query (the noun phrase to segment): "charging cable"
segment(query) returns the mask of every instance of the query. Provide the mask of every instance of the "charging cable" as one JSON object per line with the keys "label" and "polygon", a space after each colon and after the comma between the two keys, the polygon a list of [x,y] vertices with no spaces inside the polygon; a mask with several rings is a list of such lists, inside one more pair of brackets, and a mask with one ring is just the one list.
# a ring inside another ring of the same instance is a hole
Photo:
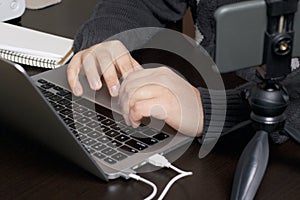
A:
{"label": "charging cable", "polygon": [[136,174],[129,174],[129,177],[134,179],[138,181],[141,181],[149,185],[153,188],[153,192],[146,198],[143,200],[150,200],[154,198],[157,192],[157,188],[155,184],[148,180],[143,178],[140,176]]}
{"label": "charging cable", "polygon": [[151,156],[148,160],[149,163],[155,166],[160,167],[165,167],[170,168],[179,173],[179,174],[172,179],[171,180],[166,186],[165,188],[159,197],[158,200],[162,200],[170,188],[175,182],[181,178],[185,177],[186,176],[192,175],[192,172],[187,172],[180,169],[171,164],[165,157],[159,154],[154,154],[156,155]]}
{"label": "charging cable", "polygon": [[[168,182],[170,183],[168,183],[159,197],[158,200],[162,200],[168,191],[175,182],[181,178],[182,178],[186,176],[192,175],[192,172],[187,172],[180,169],[174,166],[163,156],[159,154],[154,154],[156,155],[151,156],[147,161],[151,164],[158,167],[165,167],[170,168],[177,172],[178,173],[180,173]],[[141,181],[151,186],[153,189],[152,193],[146,198],[144,199],[146,200],[150,200],[154,198],[157,193],[157,188],[155,184],[148,180],[143,178],[141,176],[132,173],[128,175],[129,177],[134,179],[138,181]]]}

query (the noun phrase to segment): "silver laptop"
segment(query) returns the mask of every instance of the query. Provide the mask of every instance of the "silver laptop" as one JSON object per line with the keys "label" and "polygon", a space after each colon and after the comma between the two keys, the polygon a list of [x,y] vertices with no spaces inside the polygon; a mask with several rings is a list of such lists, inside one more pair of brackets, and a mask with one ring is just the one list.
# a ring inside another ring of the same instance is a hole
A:
{"label": "silver laptop", "polygon": [[[1,93],[0,104],[0,125],[3,124],[18,128],[20,133],[25,135],[49,147],[56,152],[62,155],[103,180],[115,179],[121,176],[128,178],[128,173],[134,173],[140,167],[147,163],[147,158],[157,153],[165,154],[180,147],[187,148],[192,141],[192,138],[182,135],[161,122],[153,123],[154,119],[147,125],[143,125],[135,129],[126,125],[118,111],[117,106],[113,106],[115,101],[109,97],[108,91],[104,88],[97,92],[90,90],[83,74],[80,78],[84,86],[85,94],[81,97],[77,97],[73,96],[69,89],[66,79],[66,70],[67,66],[65,66],[30,77],[26,73],[24,69],[19,65],[6,61],[0,59],[0,89]],[[180,156],[180,153],[171,158],[174,160]]]}

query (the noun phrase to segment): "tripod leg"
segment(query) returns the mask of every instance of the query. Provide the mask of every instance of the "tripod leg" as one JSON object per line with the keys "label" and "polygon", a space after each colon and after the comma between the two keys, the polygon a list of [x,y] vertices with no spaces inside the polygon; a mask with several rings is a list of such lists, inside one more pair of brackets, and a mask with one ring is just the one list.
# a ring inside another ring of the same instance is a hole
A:
{"label": "tripod leg", "polygon": [[284,132],[293,139],[300,144],[300,131],[297,130],[289,126],[285,126],[284,128]]}
{"label": "tripod leg", "polygon": [[241,156],[239,160],[234,178],[233,186],[231,194],[231,200],[248,200],[253,199],[259,186],[265,172],[267,165],[269,156],[269,152],[268,133],[264,131],[257,131],[252,140],[248,143]]}

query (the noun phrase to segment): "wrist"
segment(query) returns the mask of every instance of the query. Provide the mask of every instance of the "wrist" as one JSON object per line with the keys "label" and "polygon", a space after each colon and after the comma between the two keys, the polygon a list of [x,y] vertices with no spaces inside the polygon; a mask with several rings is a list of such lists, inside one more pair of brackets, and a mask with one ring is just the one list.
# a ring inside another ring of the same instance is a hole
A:
{"label": "wrist", "polygon": [[199,118],[198,123],[198,128],[196,136],[197,137],[201,136],[203,132],[204,117],[203,108],[202,101],[201,99],[199,90],[197,88],[193,88],[195,94],[197,98],[197,102],[199,107],[199,113],[198,113],[199,115],[198,120]]}

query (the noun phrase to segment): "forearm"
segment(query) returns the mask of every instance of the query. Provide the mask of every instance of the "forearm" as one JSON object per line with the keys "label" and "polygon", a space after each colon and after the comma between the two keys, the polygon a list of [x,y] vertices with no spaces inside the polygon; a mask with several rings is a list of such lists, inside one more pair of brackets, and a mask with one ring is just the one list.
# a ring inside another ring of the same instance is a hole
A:
{"label": "forearm", "polygon": [[167,1],[158,0],[98,0],[97,4],[91,17],[86,23],[84,23],[78,32],[74,40],[74,48],[75,52],[89,47],[95,44],[99,43],[116,34],[124,31],[144,27],[165,27],[167,22],[179,20],[183,17],[186,9],[186,5],[185,1],[175,0],[165,0]]}

